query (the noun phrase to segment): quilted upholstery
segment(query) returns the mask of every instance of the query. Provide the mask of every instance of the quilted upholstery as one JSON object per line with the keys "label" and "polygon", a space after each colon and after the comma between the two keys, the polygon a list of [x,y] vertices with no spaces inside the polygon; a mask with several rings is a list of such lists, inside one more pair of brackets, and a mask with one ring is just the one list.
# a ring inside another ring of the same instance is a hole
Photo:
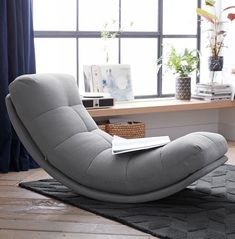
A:
{"label": "quilted upholstery", "polygon": [[[198,132],[190,134],[173,141],[167,145],[160,148],[119,155],[111,155],[111,149],[112,137],[99,129],[94,121],[83,106],[80,99],[77,86],[75,81],[72,76],[61,74],[36,74],[32,75],[24,75],[19,77],[9,86],[10,98],[17,115],[28,133],[42,154],[45,161],[68,178],[79,184],[92,190],[114,194],[129,196],[142,195],[165,189],[174,185],[202,170],[204,175],[209,171],[203,169],[208,167],[211,170],[218,166],[226,161],[225,154],[227,150],[227,143],[223,136],[214,133],[204,132]],[[170,190],[167,194],[172,194],[175,190]],[[181,190],[178,187],[176,191]]]}

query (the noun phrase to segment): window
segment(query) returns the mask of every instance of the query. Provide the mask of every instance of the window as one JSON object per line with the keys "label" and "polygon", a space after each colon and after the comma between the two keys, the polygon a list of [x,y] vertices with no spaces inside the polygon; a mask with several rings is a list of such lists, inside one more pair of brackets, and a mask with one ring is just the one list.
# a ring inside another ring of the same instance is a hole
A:
{"label": "window", "polygon": [[[136,98],[151,97],[159,97],[168,96],[174,94],[174,77],[163,68],[157,73],[156,61],[161,55],[166,53],[167,45],[172,44],[178,48],[187,47],[193,49],[199,48],[199,27],[195,10],[200,4],[200,0],[180,0],[176,1],[168,0],[94,0],[33,0],[33,8],[37,73],[49,72],[66,73],[73,75],[82,91],[84,86],[83,81],[83,65],[90,64],[106,64],[107,54],[108,51],[108,64],[130,64],[131,68],[131,75],[134,91]],[[116,38],[104,40],[101,36],[105,23],[107,31],[117,31],[121,29]]]}

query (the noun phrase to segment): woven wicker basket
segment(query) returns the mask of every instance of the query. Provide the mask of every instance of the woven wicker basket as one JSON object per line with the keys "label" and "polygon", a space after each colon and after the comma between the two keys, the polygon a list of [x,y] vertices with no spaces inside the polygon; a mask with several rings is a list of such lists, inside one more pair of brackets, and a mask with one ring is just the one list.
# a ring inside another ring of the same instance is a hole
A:
{"label": "woven wicker basket", "polygon": [[98,124],[99,129],[104,130],[102,131],[106,131],[106,124]]}
{"label": "woven wicker basket", "polygon": [[129,122],[125,123],[114,123],[106,124],[106,132],[110,134],[111,135],[116,135],[125,138],[140,138],[145,137],[145,124],[142,122]]}

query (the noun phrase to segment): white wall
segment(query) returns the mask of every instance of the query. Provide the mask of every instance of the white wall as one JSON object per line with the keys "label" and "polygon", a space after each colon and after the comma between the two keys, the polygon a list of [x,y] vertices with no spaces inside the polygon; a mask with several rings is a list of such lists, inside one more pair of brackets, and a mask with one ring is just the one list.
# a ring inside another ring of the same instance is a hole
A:
{"label": "white wall", "polygon": [[226,137],[227,140],[230,140],[235,141],[235,109],[223,109],[219,111],[219,132]]}

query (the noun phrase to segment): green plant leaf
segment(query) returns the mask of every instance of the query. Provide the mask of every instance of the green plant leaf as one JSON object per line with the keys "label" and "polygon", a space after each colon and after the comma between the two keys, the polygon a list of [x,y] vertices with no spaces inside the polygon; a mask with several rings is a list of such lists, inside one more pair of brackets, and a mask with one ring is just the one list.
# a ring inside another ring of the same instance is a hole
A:
{"label": "green plant leaf", "polygon": [[216,1],[214,0],[205,0],[205,5],[214,7]]}
{"label": "green plant leaf", "polygon": [[212,14],[207,11],[200,8],[197,8],[196,11],[198,15],[204,18],[210,22],[214,24],[216,23],[214,22],[218,20],[218,18],[214,15]]}
{"label": "green plant leaf", "polygon": [[176,49],[172,46],[166,62],[166,66],[171,70],[172,70],[174,74],[178,74],[180,77],[184,77],[188,76],[194,71],[198,69],[198,66],[197,66],[199,59],[199,55],[197,51],[195,50],[192,51],[186,48],[184,49],[182,53],[177,53]]}

